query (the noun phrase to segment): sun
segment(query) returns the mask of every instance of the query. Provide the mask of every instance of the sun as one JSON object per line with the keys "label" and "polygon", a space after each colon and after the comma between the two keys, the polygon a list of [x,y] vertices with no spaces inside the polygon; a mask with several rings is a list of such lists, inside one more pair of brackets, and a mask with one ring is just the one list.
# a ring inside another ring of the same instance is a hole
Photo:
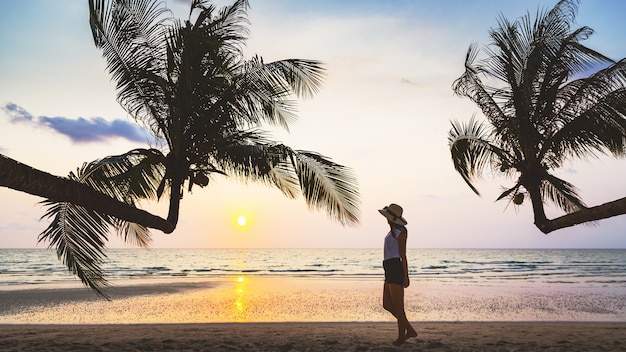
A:
{"label": "sun", "polygon": [[245,226],[247,222],[247,218],[243,215],[240,215],[237,220],[237,224],[241,227],[243,227]]}

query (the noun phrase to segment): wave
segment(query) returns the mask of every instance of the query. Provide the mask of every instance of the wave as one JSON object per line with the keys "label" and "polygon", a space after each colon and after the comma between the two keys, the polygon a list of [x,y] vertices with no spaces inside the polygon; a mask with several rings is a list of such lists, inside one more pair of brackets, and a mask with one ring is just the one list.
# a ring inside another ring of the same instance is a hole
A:
{"label": "wave", "polygon": [[[253,276],[299,276],[333,278],[382,278],[381,250],[373,249],[190,249],[115,249],[108,253],[109,261],[103,266],[108,279],[125,278],[188,277]],[[409,272],[416,280],[494,285],[518,283],[541,284],[550,286],[571,285],[613,287],[626,287],[626,250],[448,250],[410,249],[407,253],[409,260]],[[59,262],[54,251],[40,249],[12,250],[0,250],[0,285],[6,285],[76,280]]]}

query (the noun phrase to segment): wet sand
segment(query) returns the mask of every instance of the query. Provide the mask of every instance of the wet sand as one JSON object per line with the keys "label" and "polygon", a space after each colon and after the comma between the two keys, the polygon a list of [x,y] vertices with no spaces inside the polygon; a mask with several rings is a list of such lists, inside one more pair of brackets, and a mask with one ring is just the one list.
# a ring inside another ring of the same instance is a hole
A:
{"label": "wet sand", "polygon": [[423,282],[414,283],[406,290],[407,314],[420,335],[399,347],[391,346],[396,334],[394,320],[381,308],[380,299],[383,284],[377,280],[347,279],[247,278],[155,281],[139,285],[135,282],[118,282],[109,291],[111,301],[104,300],[78,285],[72,287],[36,289],[0,289],[0,351],[332,351],[626,351],[626,293],[624,289],[581,288],[495,287],[449,286]]}
{"label": "wet sand", "polygon": [[[21,324],[121,324],[258,322],[390,322],[392,317],[381,307],[382,282],[378,280],[244,277],[239,278],[166,281],[162,280],[117,282],[109,291],[111,301],[102,300],[91,291],[76,284],[72,287],[49,289],[0,290],[0,323]],[[626,288],[605,289],[601,288],[558,289],[530,287],[464,286],[440,285],[424,282],[415,282],[405,291],[407,316],[414,321],[599,321],[626,322]]]}

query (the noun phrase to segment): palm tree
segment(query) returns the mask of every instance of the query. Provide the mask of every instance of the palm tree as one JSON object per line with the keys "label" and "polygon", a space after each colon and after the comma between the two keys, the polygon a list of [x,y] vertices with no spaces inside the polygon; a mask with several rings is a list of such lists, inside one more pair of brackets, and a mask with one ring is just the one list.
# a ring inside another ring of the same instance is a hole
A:
{"label": "palm tree", "polygon": [[[610,154],[616,157],[624,156],[626,151],[626,59],[616,62],[580,43],[594,33],[589,27],[572,28],[578,7],[578,0],[561,0],[550,11],[538,11],[534,21],[527,15],[513,22],[500,18],[498,27],[489,31],[493,43],[485,49],[486,56],[480,60],[477,45],[470,46],[466,57],[464,74],[454,82],[453,89],[456,94],[470,99],[480,107],[488,122],[480,122],[473,117],[468,123],[453,122],[448,138],[454,167],[477,195],[472,181],[490,168],[494,173],[517,178],[514,185],[505,189],[497,199],[507,199],[518,205],[529,197],[534,213],[534,224],[544,233],[590,221],[594,221],[626,213],[626,198],[589,208],[578,195],[576,187],[551,173],[569,159]],[[551,220],[546,217],[543,203],[548,201],[564,211],[565,215]]]}
{"label": "palm tree", "polygon": [[0,186],[42,197],[64,201],[104,213],[135,223],[140,223],[148,227],[158,229],[166,233],[171,233],[174,228],[166,220],[97,191],[85,184],[74,181],[68,178],[56,176],[32,167],[0,154]]}
{"label": "palm tree", "polygon": [[[324,209],[334,219],[344,225],[357,225],[359,199],[356,178],[351,170],[315,152],[296,150],[268,139],[261,126],[265,124],[287,128],[296,119],[294,97],[310,98],[320,87],[324,73],[322,63],[312,60],[292,59],[266,63],[258,56],[245,60],[241,50],[247,37],[248,0],[239,0],[219,10],[207,0],[193,0],[188,20],[181,24],[159,0],[90,0],[90,22],[96,47],[101,49],[113,79],[117,82],[118,102],[137,121],[150,129],[163,148],[137,149],[122,155],[107,157],[84,165],[68,177],[77,183],[86,184],[97,191],[133,207],[142,199],[158,199],[166,193],[170,202],[165,231],[173,230],[178,222],[179,206],[185,190],[191,191],[193,186],[205,187],[215,175],[226,175],[248,181],[257,181],[276,187],[288,197],[297,197],[300,192],[311,209]],[[44,202],[50,207],[45,216],[54,219],[39,238],[56,247],[59,258],[87,285],[101,294],[107,283],[101,268],[109,228],[114,228],[126,240],[145,247],[151,239],[145,223],[134,223],[91,208],[54,199]]]}

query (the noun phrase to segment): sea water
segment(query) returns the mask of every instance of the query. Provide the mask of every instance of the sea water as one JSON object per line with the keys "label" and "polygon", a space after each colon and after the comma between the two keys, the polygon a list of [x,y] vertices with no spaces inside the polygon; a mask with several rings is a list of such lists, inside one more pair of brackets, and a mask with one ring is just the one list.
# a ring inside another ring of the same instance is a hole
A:
{"label": "sea water", "polygon": [[[553,287],[587,287],[626,288],[626,249],[408,249],[409,272],[413,281],[483,286]],[[184,277],[199,278],[247,276],[283,276],[340,279],[382,279],[382,249],[109,249],[103,268],[107,279],[144,279]],[[0,288],[8,289],[16,285],[37,285],[62,283],[76,280],[57,257],[55,251],[44,249],[0,249]]]}

